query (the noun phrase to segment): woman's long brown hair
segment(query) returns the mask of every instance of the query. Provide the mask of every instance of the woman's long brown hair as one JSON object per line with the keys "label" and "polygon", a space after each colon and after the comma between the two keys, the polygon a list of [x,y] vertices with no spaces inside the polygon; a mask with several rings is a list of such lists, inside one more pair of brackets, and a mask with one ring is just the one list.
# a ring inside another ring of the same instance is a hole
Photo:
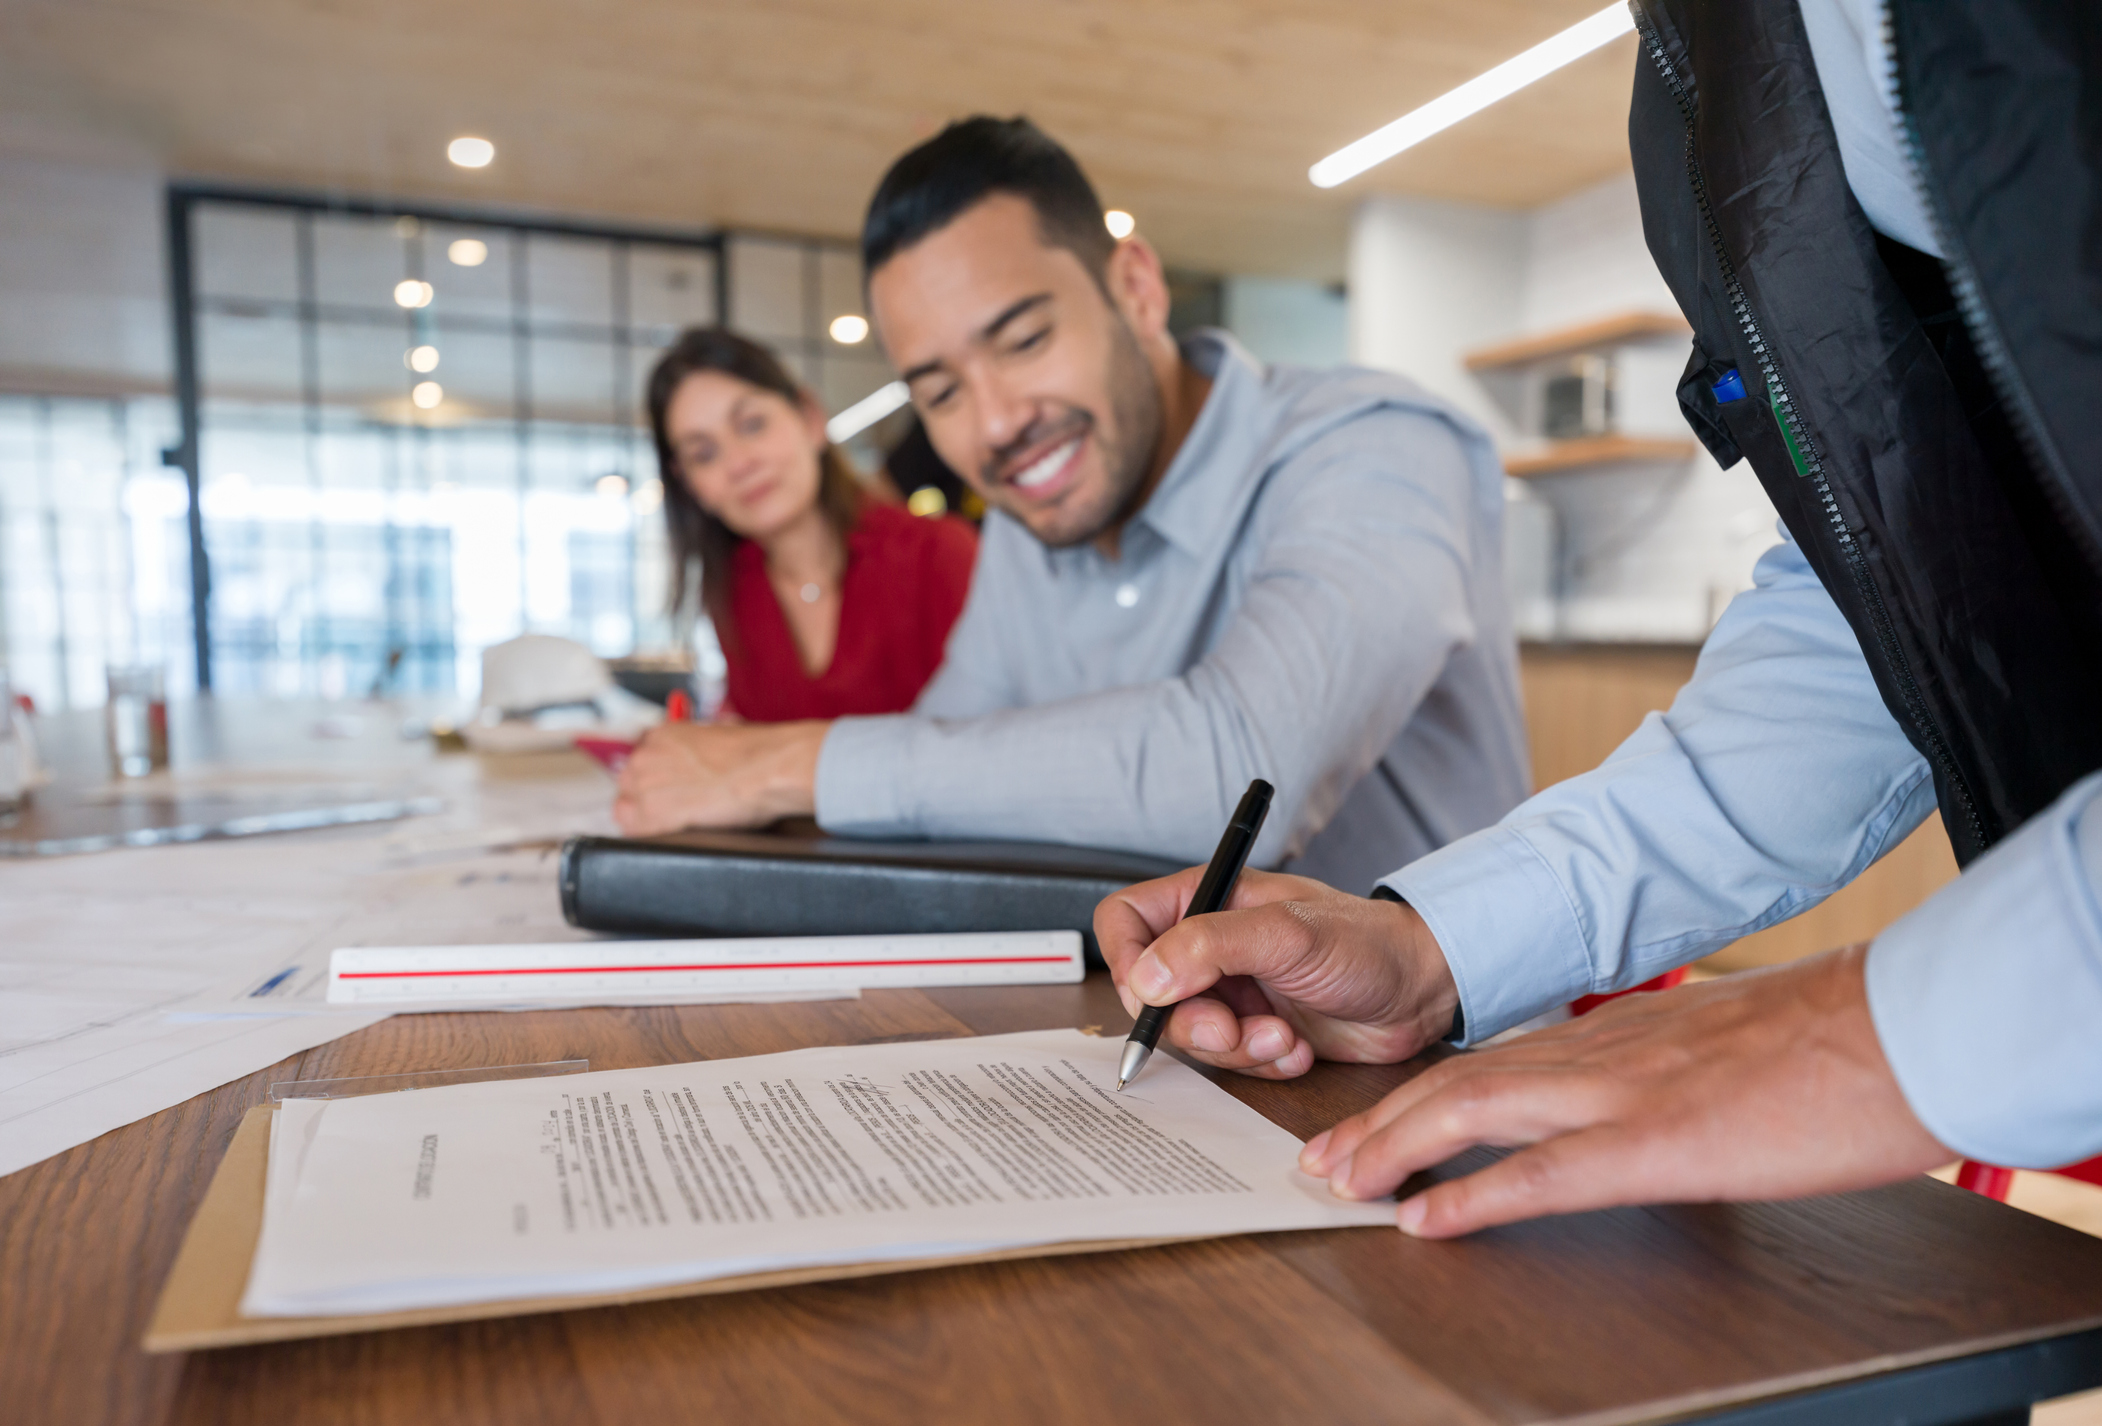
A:
{"label": "woman's long brown hair", "polygon": [[[689,375],[717,371],[782,397],[800,411],[807,394],[769,348],[723,328],[694,328],[684,332],[656,363],[648,382],[647,403],[663,488],[663,504],[671,546],[670,609],[675,617],[685,603],[694,563],[700,564],[699,601],[725,646],[737,640],[730,611],[731,557],[742,538],[702,507],[684,481],[667,429],[668,407],[677,388]],[[843,541],[856,521],[862,497],[859,484],[843,454],[828,441],[820,452],[819,507]]]}

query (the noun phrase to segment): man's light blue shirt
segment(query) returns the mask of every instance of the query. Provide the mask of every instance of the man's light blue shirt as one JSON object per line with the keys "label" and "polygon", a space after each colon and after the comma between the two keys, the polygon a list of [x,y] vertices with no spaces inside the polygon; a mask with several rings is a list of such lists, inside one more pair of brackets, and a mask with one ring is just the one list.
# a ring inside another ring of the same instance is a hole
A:
{"label": "man's light blue shirt", "polygon": [[[1584,994],[1626,989],[1820,903],[1902,840],[1936,808],[1929,768],[1884,707],[1853,633],[1793,543],[1782,543],[1760,560],[1753,589],[1734,600],[1703,649],[1692,681],[1597,769],[1539,793],[1492,827],[1410,864],[1381,882],[1421,912],[1443,949],[1459,987],[1468,1043],[1476,1043]],[[1871,1012],[1885,1052],[1915,1114],[1945,1145],[1977,1160],[2016,1166],[2054,1166],[2102,1153],[2102,773],[2082,782],[1873,944],[1866,969]]]}
{"label": "man's light blue shirt", "polygon": [[1476,425],[1401,377],[1363,369],[1262,368],[1222,332],[1199,332],[1184,341],[1184,356],[1213,382],[1197,420],[1111,558],[1091,544],[1049,550],[1012,518],[989,516],[971,591],[940,670],[910,715],[837,720],[822,746],[815,787],[817,821],[851,835],[1010,838],[1126,848],[1201,863],[1251,778],[1270,779],[1278,793],[1254,856],[1363,893],[1391,867],[1493,822],[1529,792],[1528,759],[1501,560],[1502,467]]}

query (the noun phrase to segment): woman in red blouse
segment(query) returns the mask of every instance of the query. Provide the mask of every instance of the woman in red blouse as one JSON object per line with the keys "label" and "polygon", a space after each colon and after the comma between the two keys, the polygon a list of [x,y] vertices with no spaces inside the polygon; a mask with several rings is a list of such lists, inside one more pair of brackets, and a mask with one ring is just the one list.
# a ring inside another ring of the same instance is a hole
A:
{"label": "woman in red blouse", "polygon": [[649,381],[648,404],[659,459],[673,560],[672,608],[683,606],[694,562],[700,565],[700,601],[716,630],[729,667],[724,714],[758,723],[899,712],[908,709],[941,663],[946,640],[968,594],[977,534],[959,519],[918,517],[865,496],[843,457],[826,437],[824,411],[765,347],[723,329],[689,330],[659,361]]}

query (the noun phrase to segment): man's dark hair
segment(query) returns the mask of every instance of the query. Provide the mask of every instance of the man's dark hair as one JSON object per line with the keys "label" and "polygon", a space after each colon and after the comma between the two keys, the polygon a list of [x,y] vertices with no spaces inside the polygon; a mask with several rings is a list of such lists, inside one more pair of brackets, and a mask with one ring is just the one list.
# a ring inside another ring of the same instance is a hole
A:
{"label": "man's dark hair", "polygon": [[1044,243],[1071,251],[1100,282],[1116,243],[1106,231],[1102,206],[1086,175],[1067,151],[1023,116],[1004,120],[981,115],[955,122],[893,163],[869,203],[861,240],[864,274],[871,275],[901,250],[910,247],[992,194],[1007,193],[1023,198],[1033,206]]}

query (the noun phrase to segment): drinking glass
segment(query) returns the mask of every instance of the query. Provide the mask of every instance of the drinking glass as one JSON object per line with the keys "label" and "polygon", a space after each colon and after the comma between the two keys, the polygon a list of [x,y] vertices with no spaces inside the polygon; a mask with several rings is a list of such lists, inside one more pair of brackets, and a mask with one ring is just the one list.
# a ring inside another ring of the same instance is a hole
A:
{"label": "drinking glass", "polygon": [[23,801],[28,778],[27,753],[22,740],[17,732],[14,715],[14,698],[8,676],[4,669],[0,669],[0,816],[11,814],[19,809]]}
{"label": "drinking glass", "polygon": [[161,665],[109,665],[107,673],[109,695],[106,716],[111,763],[123,777],[138,777],[167,768],[169,760],[165,671]]}

